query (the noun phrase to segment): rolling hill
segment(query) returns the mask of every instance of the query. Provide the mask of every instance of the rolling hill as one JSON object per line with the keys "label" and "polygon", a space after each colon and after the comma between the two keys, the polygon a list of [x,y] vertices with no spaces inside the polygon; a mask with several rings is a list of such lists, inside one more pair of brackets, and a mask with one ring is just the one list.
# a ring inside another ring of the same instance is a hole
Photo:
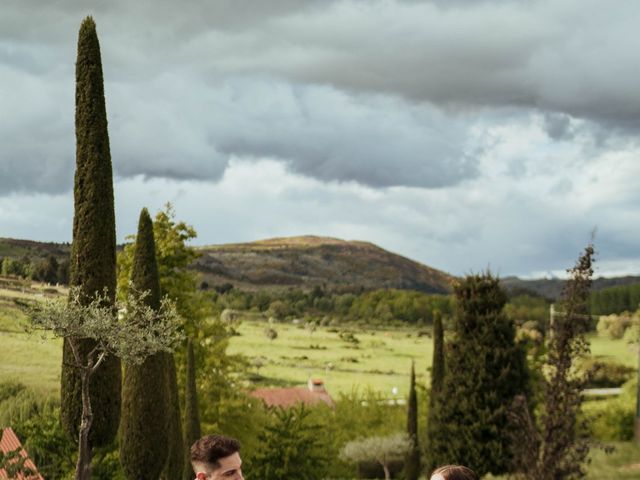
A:
{"label": "rolling hill", "polygon": [[277,238],[247,243],[206,246],[197,248],[201,255],[193,267],[203,274],[204,279],[210,286],[230,283],[237,287],[246,289],[291,287],[310,288],[314,286],[324,286],[331,289],[371,289],[384,288],[411,289],[431,293],[450,293],[453,277],[443,272],[387,251],[371,243],[358,241],[346,241],[332,238],[312,236]]}

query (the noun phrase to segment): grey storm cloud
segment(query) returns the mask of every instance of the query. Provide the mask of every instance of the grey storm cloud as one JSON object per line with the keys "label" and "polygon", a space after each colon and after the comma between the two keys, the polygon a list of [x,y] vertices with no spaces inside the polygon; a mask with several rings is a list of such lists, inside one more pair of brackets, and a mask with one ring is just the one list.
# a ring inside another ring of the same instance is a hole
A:
{"label": "grey storm cloud", "polygon": [[84,14],[93,14],[97,21],[102,48],[113,159],[116,175],[212,180],[221,178],[232,157],[280,159],[293,171],[327,181],[353,181],[376,187],[401,186],[438,187],[453,185],[478,174],[477,149],[471,136],[474,125],[486,111],[513,107],[545,113],[545,130],[553,141],[571,137],[573,117],[592,121],[604,131],[609,128],[635,132],[640,118],[640,102],[635,81],[640,71],[635,19],[640,17],[640,2],[621,0],[613,6],[600,0],[565,0],[456,2],[276,0],[263,3],[249,0],[126,2],[8,0],[0,17],[0,110],[18,113],[0,118],[0,193],[31,189],[48,192],[63,191],[71,186],[73,158],[73,68],[77,28]]}

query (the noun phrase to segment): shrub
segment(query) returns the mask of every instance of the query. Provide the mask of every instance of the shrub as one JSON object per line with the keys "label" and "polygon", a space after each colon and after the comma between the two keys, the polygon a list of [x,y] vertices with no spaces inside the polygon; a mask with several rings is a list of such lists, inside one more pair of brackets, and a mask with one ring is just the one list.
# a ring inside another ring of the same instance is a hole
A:
{"label": "shrub", "polygon": [[629,402],[622,399],[617,398],[613,399],[594,401],[586,403],[584,407],[584,413],[590,422],[592,435],[596,440],[605,441],[628,441],[632,439],[634,434],[634,420],[635,414],[633,402]]}
{"label": "shrub", "polygon": [[347,331],[341,331],[339,334],[339,338],[346,342],[356,345],[360,343],[359,339],[351,332]]}
{"label": "shrub", "polygon": [[638,318],[634,315],[632,315],[627,312],[624,312],[619,315],[613,314],[600,317],[597,324],[597,331],[599,336],[617,339],[623,338],[626,331],[631,325],[638,322]]}
{"label": "shrub", "polygon": [[34,416],[44,412],[53,410],[59,403],[54,397],[47,395],[41,393],[14,382],[8,382],[0,385],[0,399],[4,396],[4,400],[0,400],[0,426],[7,425],[13,425],[18,422],[23,422]]}
{"label": "shrub", "polygon": [[266,328],[264,331],[265,336],[270,340],[274,340],[278,337],[278,333],[275,329],[271,328]]}
{"label": "shrub", "polygon": [[24,385],[19,382],[10,380],[0,383],[0,404],[6,400],[15,396],[22,391],[26,389]]}
{"label": "shrub", "polygon": [[319,480],[326,477],[329,460],[326,454],[326,439],[319,434],[321,427],[316,421],[309,417],[310,411],[301,404],[295,408],[285,409],[279,408],[272,410],[272,420],[259,435],[258,439],[263,447],[251,461],[251,468],[254,478],[265,480],[279,480],[285,478],[295,478],[301,480]]}
{"label": "shrub", "polygon": [[69,478],[75,468],[76,446],[67,436],[60,424],[60,413],[59,408],[37,411],[28,417],[13,423],[14,429],[37,466],[40,473],[46,478]]}
{"label": "shrub", "polygon": [[634,435],[634,423],[636,400],[636,388],[637,382],[635,378],[624,384],[622,394],[618,397],[586,402],[583,407],[583,413],[591,425],[591,433],[594,439],[601,441],[627,441],[632,439]]}
{"label": "shrub", "polygon": [[635,369],[621,364],[605,362],[595,359],[588,359],[581,365],[581,369],[586,373],[587,379],[586,388],[608,388],[619,387],[629,380],[631,376],[635,373]]}

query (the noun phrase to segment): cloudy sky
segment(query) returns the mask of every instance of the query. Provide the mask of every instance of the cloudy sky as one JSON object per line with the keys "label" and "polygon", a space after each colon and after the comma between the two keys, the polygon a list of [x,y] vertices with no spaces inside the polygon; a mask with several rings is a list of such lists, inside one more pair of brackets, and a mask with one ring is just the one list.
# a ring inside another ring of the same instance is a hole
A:
{"label": "cloudy sky", "polygon": [[238,242],[278,236],[310,234],[365,240],[456,275],[489,268],[501,275],[540,276],[557,274],[571,265],[595,228],[599,275],[640,274],[640,87],[639,1],[635,0],[341,0],[213,0],[172,1],[3,0],[0,18],[0,236],[53,241],[71,241],[74,158],[74,69],[78,28],[85,15],[94,15],[101,44],[114,175],[118,240],[134,231],[141,206],[156,212],[167,200],[174,204],[178,218],[192,224],[199,233],[197,244]]}

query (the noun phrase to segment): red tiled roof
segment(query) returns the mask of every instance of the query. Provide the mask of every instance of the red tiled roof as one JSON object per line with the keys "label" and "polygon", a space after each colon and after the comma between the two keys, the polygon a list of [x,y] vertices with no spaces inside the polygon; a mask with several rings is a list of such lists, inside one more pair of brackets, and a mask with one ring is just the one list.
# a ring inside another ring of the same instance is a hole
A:
{"label": "red tiled roof", "polygon": [[307,388],[301,387],[295,387],[291,388],[260,388],[250,392],[251,396],[262,399],[268,406],[291,407],[299,403],[303,403],[306,405],[314,405],[321,401],[332,407],[335,405],[333,400],[326,390],[318,391],[312,391]]}
{"label": "red tiled roof", "polygon": [[[21,474],[16,477],[19,480],[44,480],[42,476],[38,473],[35,465],[31,459],[29,459],[27,454],[13,430],[9,427],[0,430],[0,450],[6,454],[6,453],[20,449],[20,453],[23,458],[27,458],[24,465],[36,473],[34,475],[27,477]],[[0,479],[7,479],[8,475],[4,469],[0,469]]]}

